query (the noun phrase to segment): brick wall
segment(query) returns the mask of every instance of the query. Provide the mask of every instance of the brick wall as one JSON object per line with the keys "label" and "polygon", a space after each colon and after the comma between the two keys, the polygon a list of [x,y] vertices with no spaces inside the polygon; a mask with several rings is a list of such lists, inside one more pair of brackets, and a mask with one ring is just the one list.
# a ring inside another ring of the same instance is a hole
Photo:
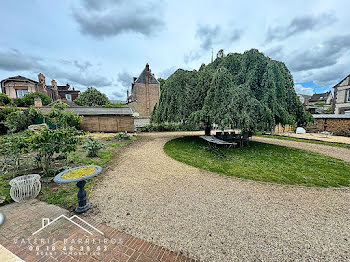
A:
{"label": "brick wall", "polygon": [[326,131],[331,132],[336,135],[345,136],[350,136],[350,119],[335,119],[331,118],[325,119],[321,118],[323,119],[315,119],[315,123],[311,125],[310,125],[305,129],[309,132],[319,132]]}

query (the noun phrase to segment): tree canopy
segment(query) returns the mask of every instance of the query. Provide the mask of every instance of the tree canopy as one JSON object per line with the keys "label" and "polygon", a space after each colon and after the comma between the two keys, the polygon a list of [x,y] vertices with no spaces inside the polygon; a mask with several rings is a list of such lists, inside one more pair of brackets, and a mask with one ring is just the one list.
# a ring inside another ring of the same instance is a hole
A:
{"label": "tree canopy", "polygon": [[152,114],[152,121],[159,123],[164,122],[178,122],[182,123],[203,121],[217,124],[221,127],[226,127],[230,125],[237,125],[244,130],[270,129],[276,123],[304,125],[311,120],[311,115],[305,111],[295,92],[293,78],[284,63],[270,59],[254,48],[241,54],[237,53],[231,53],[226,56],[221,52],[213,62],[207,65],[202,64],[199,70],[189,71],[179,69],[162,84],[160,99]]}
{"label": "tree canopy", "polygon": [[78,98],[74,101],[77,105],[86,106],[101,106],[110,104],[110,102],[108,98],[105,94],[101,93],[100,91],[93,87],[89,87],[87,90],[80,94]]}

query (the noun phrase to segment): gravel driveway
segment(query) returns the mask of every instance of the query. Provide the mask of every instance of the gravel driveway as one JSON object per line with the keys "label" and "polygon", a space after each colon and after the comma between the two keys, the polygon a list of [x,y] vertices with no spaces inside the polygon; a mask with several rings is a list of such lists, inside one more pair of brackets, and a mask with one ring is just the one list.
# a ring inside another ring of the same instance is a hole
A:
{"label": "gravel driveway", "polygon": [[143,134],[144,138],[126,149],[119,155],[114,166],[109,169],[99,181],[90,196],[90,203],[95,206],[90,214],[99,221],[152,242],[186,254],[204,261],[325,261],[350,261],[350,189],[321,189],[263,183],[219,175],[198,169],[173,160],[162,151],[165,142],[183,133],[160,133],[156,134]]}

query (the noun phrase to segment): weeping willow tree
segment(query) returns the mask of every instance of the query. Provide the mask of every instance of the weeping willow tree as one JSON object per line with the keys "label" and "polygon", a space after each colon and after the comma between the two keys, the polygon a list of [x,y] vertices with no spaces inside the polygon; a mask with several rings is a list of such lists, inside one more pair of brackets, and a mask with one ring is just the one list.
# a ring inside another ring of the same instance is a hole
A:
{"label": "weeping willow tree", "polygon": [[217,124],[222,127],[237,125],[242,129],[248,131],[264,130],[271,129],[276,123],[306,125],[311,119],[311,115],[304,111],[303,107],[296,95],[292,76],[284,63],[270,59],[256,49],[252,49],[241,54],[231,53],[226,56],[221,55],[208,65],[202,64],[199,71],[187,71],[180,69],[170,76],[163,84],[160,99],[152,114],[152,121],[157,123],[166,122],[186,123],[191,122],[197,123],[202,122],[209,124]]}

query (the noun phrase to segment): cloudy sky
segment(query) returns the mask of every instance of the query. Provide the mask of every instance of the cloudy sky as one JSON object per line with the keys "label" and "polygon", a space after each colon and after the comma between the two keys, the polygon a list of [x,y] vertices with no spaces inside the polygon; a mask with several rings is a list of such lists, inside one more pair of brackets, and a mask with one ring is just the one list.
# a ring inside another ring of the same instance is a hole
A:
{"label": "cloudy sky", "polygon": [[156,77],[166,78],[178,68],[189,69],[198,69],[201,64],[210,62],[212,47],[215,53],[222,48],[226,52],[243,52],[255,47],[272,58],[285,62],[293,75],[297,92],[308,94],[330,90],[333,85],[350,73],[350,0],[307,0],[267,0],[263,1],[195,0],[191,1],[179,0],[175,1],[159,0],[68,0],[53,1],[41,0],[12,0],[0,2],[2,21],[0,25],[0,80],[17,74],[37,80],[37,75],[40,71],[46,76],[47,84],[53,78],[60,84],[68,83],[82,90],[89,86],[95,86],[112,99],[125,100],[126,89],[131,87],[132,77],[140,74],[147,61]]}

